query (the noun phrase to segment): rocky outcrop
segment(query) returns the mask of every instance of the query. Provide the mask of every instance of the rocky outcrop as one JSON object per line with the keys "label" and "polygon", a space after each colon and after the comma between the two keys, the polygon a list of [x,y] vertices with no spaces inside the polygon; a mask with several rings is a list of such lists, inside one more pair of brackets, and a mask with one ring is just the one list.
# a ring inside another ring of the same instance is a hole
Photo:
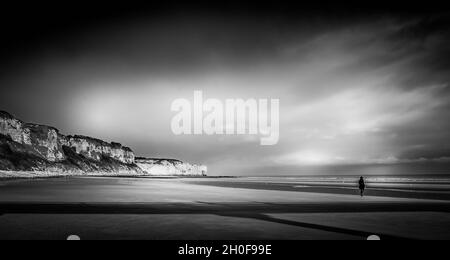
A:
{"label": "rocky outcrop", "polygon": [[199,165],[187,163],[178,160],[170,159],[162,159],[144,158],[140,157],[135,159],[136,165],[148,175],[163,176],[167,175],[174,176],[206,176],[207,171],[207,167],[203,165]]}
{"label": "rocky outcrop", "polygon": [[30,132],[29,130],[24,128],[24,123],[21,121],[15,118],[8,113],[3,111],[0,111],[0,133],[6,136],[10,136],[11,139],[18,143],[24,144],[31,145],[31,141]]}
{"label": "rocky outcrop", "polygon": [[0,111],[0,134],[11,137],[10,138],[14,141],[20,144],[25,145],[28,150],[37,156],[52,162],[62,161],[66,159],[63,152],[62,147],[61,136],[56,128],[50,127],[49,126],[25,123],[15,118],[6,112]]}
{"label": "rocky outcrop", "polygon": [[206,167],[182,162],[178,160],[168,159],[151,159],[141,158],[135,159],[135,154],[131,149],[118,143],[109,143],[102,140],[80,135],[66,136],[60,133],[56,128],[43,125],[25,123],[6,112],[0,111],[0,171],[34,172],[38,175],[46,176],[61,175],[173,175],[181,176],[188,175],[206,175]]}
{"label": "rocky outcrop", "polygon": [[130,148],[122,146],[121,144],[112,142],[113,143],[108,143],[101,140],[89,137],[76,135],[77,136],[67,136],[64,140],[64,145],[75,149],[75,152],[95,161],[100,161],[104,157],[109,157],[119,161],[126,164],[130,164],[134,163],[134,159],[135,157],[133,152]]}

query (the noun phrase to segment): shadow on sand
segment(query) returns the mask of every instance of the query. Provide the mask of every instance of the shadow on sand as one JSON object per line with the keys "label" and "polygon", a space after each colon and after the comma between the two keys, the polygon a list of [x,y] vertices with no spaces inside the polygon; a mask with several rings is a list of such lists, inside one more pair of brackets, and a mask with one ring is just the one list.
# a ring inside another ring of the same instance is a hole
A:
{"label": "shadow on sand", "polygon": [[[305,228],[337,233],[349,235],[357,237],[361,237],[362,239],[366,239],[369,235],[374,235],[374,233],[363,231],[351,229],[322,225],[310,223],[294,221],[290,220],[275,218],[265,214],[251,213],[233,213],[231,214],[215,214],[217,215],[227,217],[237,217],[242,218],[253,219],[275,223]],[[397,236],[377,233],[380,238],[384,240],[413,240],[410,238]]]}
{"label": "shadow on sand", "polygon": [[[5,214],[212,214],[220,216],[253,219],[287,225],[344,234],[365,238],[373,234],[368,232],[364,231],[310,223],[275,218],[266,214],[283,213],[319,213],[384,212],[412,212],[429,211],[450,212],[450,203],[441,203],[419,202],[409,203],[405,202],[379,203],[367,203],[363,204],[359,203],[306,203],[290,204],[268,203],[212,203],[206,202],[184,203],[26,203],[16,202],[12,203],[2,202],[0,205],[0,215]],[[408,239],[408,238],[385,234],[375,234],[386,240],[393,239]]]}

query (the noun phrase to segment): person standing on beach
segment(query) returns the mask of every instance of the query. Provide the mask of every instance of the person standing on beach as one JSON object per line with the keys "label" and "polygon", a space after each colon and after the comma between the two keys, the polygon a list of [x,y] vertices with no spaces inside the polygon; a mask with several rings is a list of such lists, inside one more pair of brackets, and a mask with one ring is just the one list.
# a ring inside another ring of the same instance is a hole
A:
{"label": "person standing on beach", "polygon": [[363,197],[365,188],[365,182],[363,177],[361,176],[359,180],[359,185],[360,193],[361,197]]}

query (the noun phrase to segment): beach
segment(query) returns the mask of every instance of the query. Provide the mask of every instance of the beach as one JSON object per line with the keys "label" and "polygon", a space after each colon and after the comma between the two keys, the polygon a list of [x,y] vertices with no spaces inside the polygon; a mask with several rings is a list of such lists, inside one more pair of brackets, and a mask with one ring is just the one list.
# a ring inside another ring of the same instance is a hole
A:
{"label": "beach", "polygon": [[70,235],[76,235],[83,239],[111,239],[228,240],[307,239],[365,239],[372,234],[377,235],[382,239],[450,239],[450,202],[448,196],[448,177],[437,178],[401,177],[368,177],[368,188],[364,197],[359,196],[352,176],[342,177],[249,177],[227,178],[136,178],[114,177],[78,177],[5,180],[0,181],[0,239],[65,239]]}

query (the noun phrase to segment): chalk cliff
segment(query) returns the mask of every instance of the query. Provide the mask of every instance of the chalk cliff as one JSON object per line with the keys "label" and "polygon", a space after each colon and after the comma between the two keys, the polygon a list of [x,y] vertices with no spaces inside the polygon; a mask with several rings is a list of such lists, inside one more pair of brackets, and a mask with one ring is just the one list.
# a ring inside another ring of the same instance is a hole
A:
{"label": "chalk cliff", "polygon": [[6,112],[0,111],[0,134],[8,136],[14,141],[27,147],[30,153],[47,160],[51,162],[55,162],[62,161],[66,159],[63,152],[61,142],[60,143],[61,136],[56,128],[50,127],[48,126],[25,123],[15,118]]}
{"label": "chalk cliff", "polygon": [[84,136],[76,135],[74,136],[67,136],[61,140],[64,145],[69,147],[74,148],[75,152],[95,161],[100,161],[104,157],[110,157],[121,162],[126,164],[130,164],[134,163],[134,153],[130,148],[122,146],[121,144],[112,142],[113,143],[108,143],[102,140]]}
{"label": "chalk cliff", "polygon": [[66,136],[62,134],[54,127],[23,122],[5,111],[0,111],[0,171],[34,172],[31,176],[75,175],[202,175],[206,175],[206,167],[187,163],[171,159],[135,159],[135,154],[131,149],[118,143],[109,143],[102,140],[80,135]]}
{"label": "chalk cliff", "polygon": [[155,175],[162,176],[166,175],[177,176],[193,175],[198,176],[206,176],[207,171],[207,167],[203,165],[199,165],[187,163],[178,160],[170,159],[157,159],[137,157],[135,162],[138,167],[143,170],[146,174],[151,175]]}

